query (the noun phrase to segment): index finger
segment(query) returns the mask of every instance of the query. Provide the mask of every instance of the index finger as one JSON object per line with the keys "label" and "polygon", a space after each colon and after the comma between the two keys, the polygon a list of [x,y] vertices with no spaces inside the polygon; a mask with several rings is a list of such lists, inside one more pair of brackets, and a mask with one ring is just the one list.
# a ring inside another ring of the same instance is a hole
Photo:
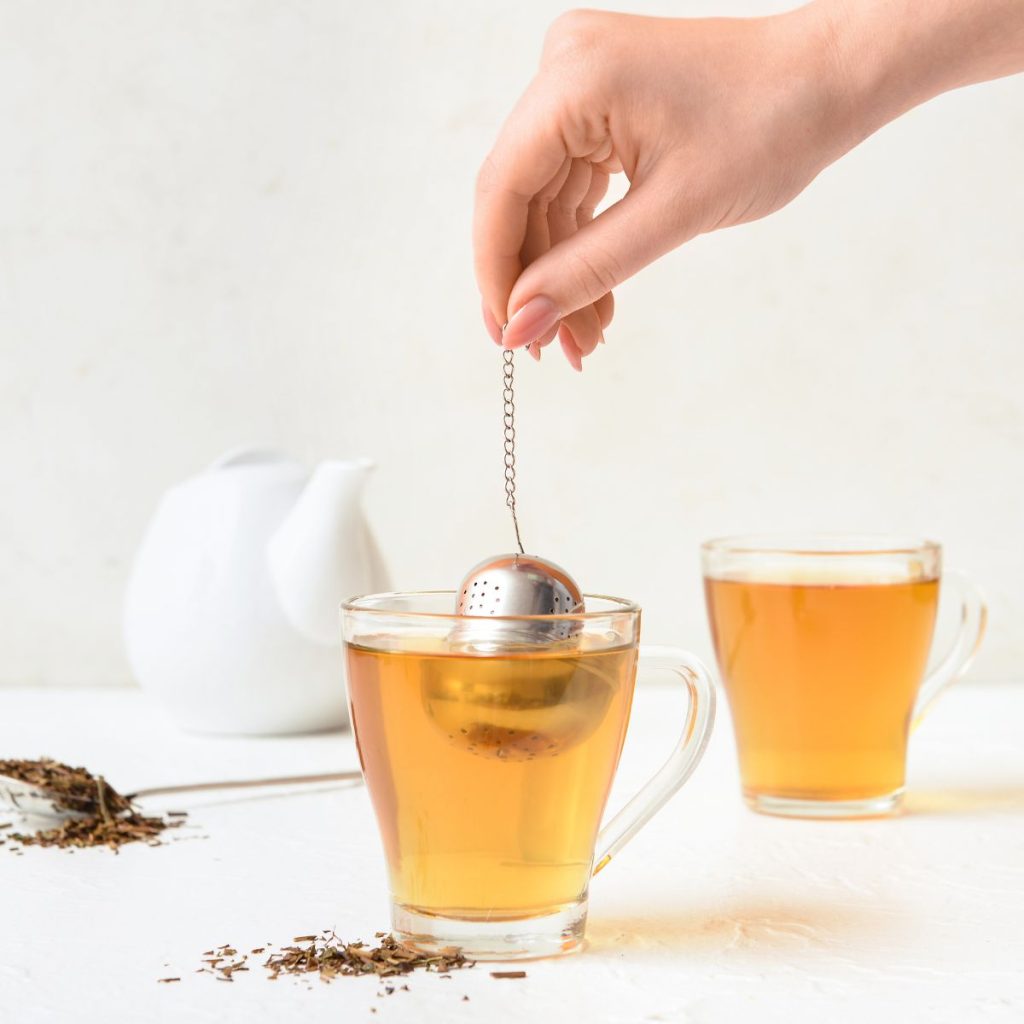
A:
{"label": "index finger", "polygon": [[478,285],[486,305],[499,325],[509,318],[508,301],[512,288],[522,271],[520,255],[526,236],[530,202],[559,171],[567,157],[566,148],[555,118],[534,83],[528,89],[504,125],[495,144],[482,166],[477,178],[473,226],[474,263]]}

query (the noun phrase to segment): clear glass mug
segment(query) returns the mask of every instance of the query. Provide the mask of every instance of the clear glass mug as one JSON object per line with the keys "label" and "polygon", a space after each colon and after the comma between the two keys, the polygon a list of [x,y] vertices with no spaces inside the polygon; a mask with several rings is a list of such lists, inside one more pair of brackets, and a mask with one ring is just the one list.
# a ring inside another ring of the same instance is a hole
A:
{"label": "clear glass mug", "polygon": [[[426,952],[456,946],[472,959],[511,959],[564,953],[578,947],[584,936],[589,882],[687,779],[702,756],[713,724],[715,699],[712,677],[695,657],[673,648],[639,648],[640,608],[625,600],[587,595],[585,613],[501,619],[567,621],[580,631],[568,642],[494,651],[465,650],[448,639],[465,617],[454,614],[455,592],[378,594],[355,599],[342,606],[351,715],[360,761],[380,830],[390,878],[393,932],[401,940]],[[603,829],[600,824],[628,725],[638,662],[677,674],[691,698],[682,733],[666,763]]]}
{"label": "clear glass mug", "polygon": [[[986,607],[978,590],[957,574],[943,573],[941,547],[934,542],[893,537],[815,535],[791,537],[754,536],[718,539],[705,543],[701,550],[706,602],[717,658],[731,710],[744,796],[752,810],[795,817],[853,817],[883,815],[896,811],[902,801],[909,733],[939,693],[964,672],[981,643],[986,621]],[[950,651],[925,678],[942,584],[960,594],[960,627]]]}

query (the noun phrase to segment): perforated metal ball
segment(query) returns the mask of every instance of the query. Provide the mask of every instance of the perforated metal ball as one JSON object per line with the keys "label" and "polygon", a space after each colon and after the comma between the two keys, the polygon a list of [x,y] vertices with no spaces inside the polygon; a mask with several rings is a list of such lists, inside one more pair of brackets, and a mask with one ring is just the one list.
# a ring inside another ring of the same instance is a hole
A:
{"label": "perforated metal ball", "polygon": [[567,641],[580,630],[580,622],[569,619],[537,619],[533,621],[502,618],[502,616],[557,616],[574,614],[584,611],[584,601],[580,589],[570,575],[558,565],[537,556],[518,554],[504,554],[484,560],[470,571],[460,585],[456,605],[456,614],[475,620],[459,623],[452,632],[452,644],[492,650],[521,645],[534,646]]}

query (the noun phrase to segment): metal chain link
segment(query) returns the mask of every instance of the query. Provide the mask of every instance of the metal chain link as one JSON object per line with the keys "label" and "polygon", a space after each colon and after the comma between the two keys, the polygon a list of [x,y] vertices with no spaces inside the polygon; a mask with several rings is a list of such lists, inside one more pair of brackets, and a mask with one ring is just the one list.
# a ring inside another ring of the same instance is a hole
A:
{"label": "metal chain link", "polygon": [[510,349],[503,352],[503,412],[504,434],[504,467],[506,502],[512,517],[519,553],[525,553],[521,538],[516,509],[515,431],[514,376],[514,354]]}

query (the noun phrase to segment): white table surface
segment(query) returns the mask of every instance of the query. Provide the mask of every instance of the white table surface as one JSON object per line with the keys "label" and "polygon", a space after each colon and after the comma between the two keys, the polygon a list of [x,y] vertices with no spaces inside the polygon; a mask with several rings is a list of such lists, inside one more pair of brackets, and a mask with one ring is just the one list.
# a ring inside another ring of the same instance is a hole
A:
{"label": "white table surface", "polygon": [[[525,981],[494,980],[485,964],[446,980],[418,973],[406,980],[411,990],[379,999],[376,978],[340,979],[329,985],[266,981],[260,968],[227,985],[194,973],[202,951],[227,942],[244,950],[328,927],[351,940],[388,928],[385,882],[372,813],[362,787],[272,797],[223,794],[151,805],[190,809],[199,839],[158,848],[128,847],[119,853],[28,848],[20,858],[0,849],[0,1021],[81,1021],[410,1022],[529,1021],[702,1022],[1021,1021],[1024,1006],[1024,686],[964,686],[945,697],[913,740],[907,814],[899,819],[861,822],[792,822],[753,815],[740,802],[725,702],[707,758],[691,782],[593,884],[587,951],[561,960],[527,963]],[[118,789],[230,775],[321,771],[356,765],[349,734],[265,740],[213,739],[180,734],[142,694],[131,690],[59,691],[0,691],[0,756],[52,756],[104,772]],[[661,760],[683,697],[656,685],[639,692],[613,805]],[[175,975],[183,981],[158,985],[156,978]]]}

